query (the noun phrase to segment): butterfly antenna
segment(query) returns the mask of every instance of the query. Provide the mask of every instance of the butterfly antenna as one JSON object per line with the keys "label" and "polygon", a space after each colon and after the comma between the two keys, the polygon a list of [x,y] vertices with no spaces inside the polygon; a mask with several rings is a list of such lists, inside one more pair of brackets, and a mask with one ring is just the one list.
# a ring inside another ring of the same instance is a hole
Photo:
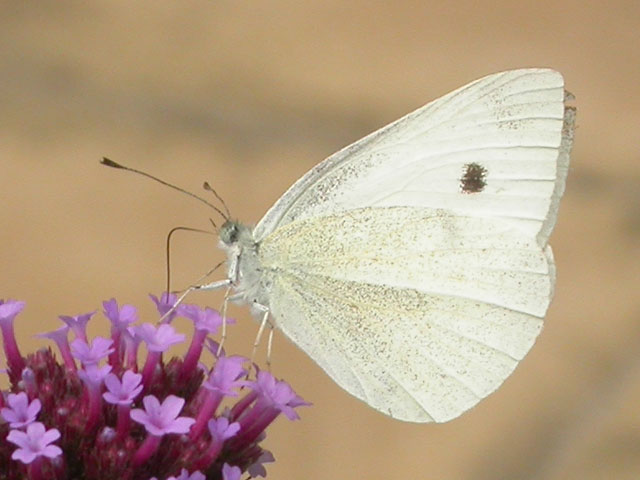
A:
{"label": "butterfly antenna", "polygon": [[167,235],[166,246],[166,266],[167,270],[166,274],[167,282],[165,291],[169,293],[171,292],[170,288],[171,280],[171,264],[170,260],[171,242],[173,234],[178,231],[187,231],[200,233],[213,234],[210,231],[193,228],[191,227],[179,226],[171,229]]}
{"label": "butterfly antenna", "polygon": [[205,181],[203,185],[203,188],[208,191],[212,192],[215,197],[219,200],[224,208],[227,215],[226,220],[230,219],[231,217],[230,211],[226,203],[222,198],[209,183]]}
{"label": "butterfly antenna", "polygon": [[[220,209],[203,198],[178,186],[171,184],[159,178],[140,170],[125,166],[107,158],[103,157],[100,163],[106,166],[131,172],[144,176],[194,198],[205,204],[214,210],[226,220],[227,220],[231,217],[220,210]],[[225,208],[228,212],[226,205],[222,202]],[[216,197],[218,197],[216,193]]]}

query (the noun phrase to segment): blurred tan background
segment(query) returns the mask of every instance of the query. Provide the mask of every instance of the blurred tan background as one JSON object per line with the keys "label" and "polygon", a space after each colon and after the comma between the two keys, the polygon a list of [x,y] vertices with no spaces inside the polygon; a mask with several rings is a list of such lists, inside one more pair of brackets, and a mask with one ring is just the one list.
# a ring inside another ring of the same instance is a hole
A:
{"label": "blurred tan background", "polygon": [[[461,418],[443,425],[406,425],[377,413],[340,390],[309,359],[280,336],[275,339],[274,370],[315,406],[301,411],[302,421],[292,424],[281,418],[266,439],[278,462],[268,468],[270,479],[582,479],[640,479],[640,184],[638,128],[640,124],[640,3],[634,0],[601,2],[579,1],[319,1],[52,1],[4,1],[0,5],[0,295],[28,302],[16,331],[25,352],[40,344],[31,335],[58,326],[57,314],[76,314],[99,308],[110,297],[139,306],[146,319],[155,318],[146,294],[163,289],[165,234],[177,224],[208,229],[211,212],[192,200],[142,178],[101,167],[97,160],[104,155],[150,172],[195,191],[209,179],[240,219],[255,223],[289,185],[311,167],[336,150],[434,98],[488,73],[526,66],[549,66],[561,71],[578,102],[578,127],[568,186],[552,241],[559,271],[556,294],[543,333],[530,354],[501,389]],[[183,233],[174,244],[175,287],[186,286],[222,258],[212,237]],[[230,331],[229,350],[248,355],[257,327],[243,307],[232,312],[241,322]],[[202,292],[190,300],[218,307],[220,296]]]}

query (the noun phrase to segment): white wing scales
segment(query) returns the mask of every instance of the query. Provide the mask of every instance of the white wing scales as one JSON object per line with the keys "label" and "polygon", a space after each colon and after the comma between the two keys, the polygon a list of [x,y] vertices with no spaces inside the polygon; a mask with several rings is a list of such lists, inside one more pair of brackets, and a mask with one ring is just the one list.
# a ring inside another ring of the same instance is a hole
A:
{"label": "white wing scales", "polygon": [[[555,273],[548,237],[555,223],[559,199],[563,193],[573,132],[574,110],[566,106],[563,79],[559,73],[543,69],[528,69],[500,73],[478,80],[431,103],[334,154],[302,177],[277,201],[254,230],[261,270],[260,297],[267,299],[277,326],[309,355],[343,388],[377,409],[399,419],[421,422],[450,420],[474,405],[502,383],[536,340],[553,292]],[[462,181],[471,164],[483,173]]]}
{"label": "white wing scales", "polygon": [[400,419],[415,421],[445,421],[460,414],[499,386],[529,349],[540,330],[553,287],[547,258],[534,241],[489,219],[451,216],[439,211],[401,207],[354,210],[348,213],[297,221],[281,228],[265,239],[261,246],[262,265],[271,284],[271,308],[278,326],[318,362],[337,383],[372,406]]}
{"label": "white wing scales", "polygon": [[[261,240],[278,226],[292,221],[367,206],[411,206],[447,209],[458,213],[512,219],[514,225],[536,235],[542,231],[541,244],[545,243],[556,218],[557,202],[552,199],[554,189],[562,185],[556,196],[562,195],[568,162],[568,151],[562,152],[563,125],[574,120],[565,114],[563,77],[555,71],[544,69],[526,69],[504,72],[483,78],[434,101],[336,153],[310,171],[291,187],[266,214],[254,230],[255,239]],[[475,162],[487,167],[487,187],[478,195],[460,196],[460,181],[465,164]]]}

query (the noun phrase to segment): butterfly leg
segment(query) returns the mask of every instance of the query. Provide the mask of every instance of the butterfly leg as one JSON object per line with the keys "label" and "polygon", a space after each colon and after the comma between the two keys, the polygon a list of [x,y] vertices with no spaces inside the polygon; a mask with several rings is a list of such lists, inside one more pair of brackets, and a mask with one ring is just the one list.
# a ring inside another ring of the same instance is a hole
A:
{"label": "butterfly leg", "polygon": [[224,298],[221,310],[222,322],[222,326],[221,337],[216,354],[216,356],[220,356],[222,352],[223,345],[225,342],[227,334],[226,328],[227,326],[227,306],[228,306],[230,291],[231,293],[232,284],[230,283],[227,287]]}
{"label": "butterfly leg", "polygon": [[[237,280],[238,276],[238,256],[233,256],[230,260],[227,278],[206,284],[196,285],[190,287],[187,291],[202,290],[218,290],[226,287],[228,293],[229,291]],[[219,263],[212,271],[218,268],[220,265]],[[206,276],[210,274],[210,272],[208,272]]]}
{"label": "butterfly leg", "polygon": [[268,370],[269,372],[271,369],[271,357],[272,345],[274,334],[274,325],[270,322],[268,322],[270,330],[267,345],[267,351],[266,362]]}
{"label": "butterfly leg", "polygon": [[272,338],[273,327],[269,319],[270,311],[268,307],[257,303],[252,304],[252,308],[262,313],[262,318],[253,346],[251,357],[251,362],[253,363],[260,341],[264,332],[265,327],[268,325],[271,331],[268,342],[267,359],[267,365],[270,369],[270,353]]}
{"label": "butterfly leg", "polygon": [[183,300],[186,295],[192,291],[199,290],[218,290],[226,287],[223,303],[221,308],[222,326],[221,339],[219,343],[216,355],[218,356],[221,354],[224,342],[226,338],[226,325],[227,327],[226,317],[227,307],[231,290],[233,286],[233,281],[230,277],[226,279],[220,280],[206,284],[189,287],[179,299],[174,308]]}
{"label": "butterfly leg", "polygon": [[186,291],[203,290],[218,290],[227,287],[231,287],[233,282],[230,278],[225,279],[221,280],[202,285],[197,285],[190,287]]}

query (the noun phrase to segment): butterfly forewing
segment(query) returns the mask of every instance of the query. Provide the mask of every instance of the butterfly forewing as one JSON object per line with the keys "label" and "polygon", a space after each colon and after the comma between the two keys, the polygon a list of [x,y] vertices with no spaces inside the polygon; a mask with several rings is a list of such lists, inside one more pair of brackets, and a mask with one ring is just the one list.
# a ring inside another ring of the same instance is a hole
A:
{"label": "butterfly forewing", "polygon": [[[483,78],[432,102],[336,153],[307,173],[285,193],[259,223],[253,233],[259,241],[279,226],[300,219],[369,206],[410,206],[446,209],[461,214],[507,218],[516,226],[536,235],[544,229],[541,244],[545,244],[556,217],[557,204],[551,198],[562,194],[568,160],[568,146],[563,145],[563,125],[565,138],[572,129],[572,117],[565,114],[565,94],[562,76],[555,71],[544,69],[526,69],[504,72]],[[483,189],[470,194],[464,190],[463,179],[470,165],[476,164],[486,170]]]}

